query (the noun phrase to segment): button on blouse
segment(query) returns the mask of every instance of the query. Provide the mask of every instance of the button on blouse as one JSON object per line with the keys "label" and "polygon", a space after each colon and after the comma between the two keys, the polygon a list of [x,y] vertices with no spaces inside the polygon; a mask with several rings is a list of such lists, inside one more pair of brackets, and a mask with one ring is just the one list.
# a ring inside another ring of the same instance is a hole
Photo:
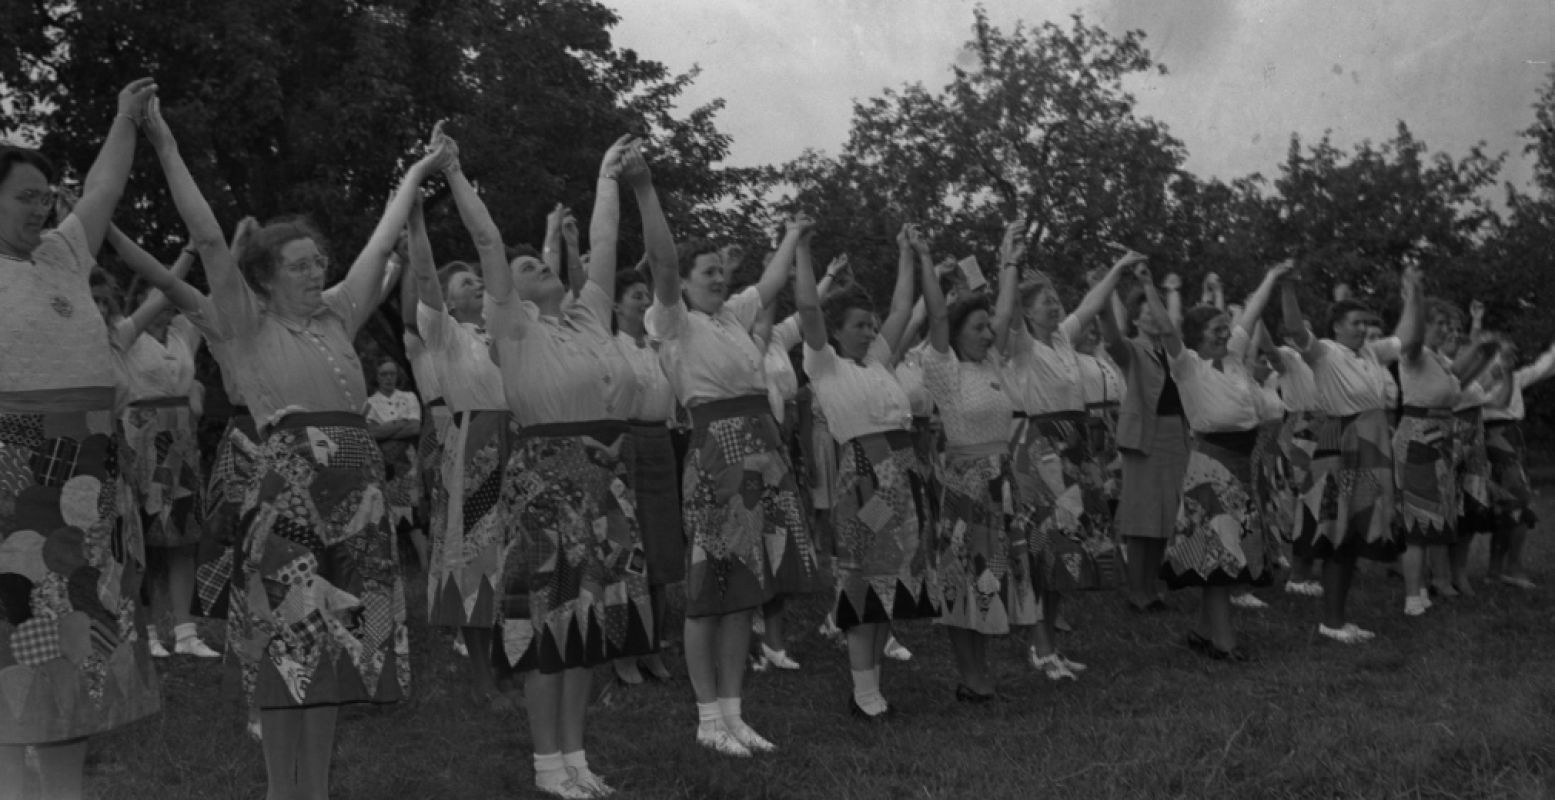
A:
{"label": "button on blouse", "polygon": [[483,410],[504,410],[508,408],[503,386],[502,373],[491,359],[491,338],[488,332],[477,324],[460,322],[442,309],[435,309],[423,303],[418,306],[418,327],[425,338],[428,352],[433,355],[442,396],[450,409],[455,412]]}

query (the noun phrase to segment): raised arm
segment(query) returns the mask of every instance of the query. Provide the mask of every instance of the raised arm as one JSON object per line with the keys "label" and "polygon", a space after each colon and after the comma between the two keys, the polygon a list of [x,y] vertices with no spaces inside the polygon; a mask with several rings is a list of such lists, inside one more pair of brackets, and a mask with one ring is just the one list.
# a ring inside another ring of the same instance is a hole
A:
{"label": "raised arm", "polygon": [[82,225],[89,250],[94,253],[99,250],[112,216],[121,196],[132,165],[136,143],[136,127],[143,118],[148,101],[154,97],[157,87],[152,78],[140,78],[130,83],[119,93],[117,111],[107,136],[82,185],[81,196],[72,213]]}
{"label": "raised arm", "polygon": [[424,216],[424,205],[418,197],[411,210],[408,227],[409,237],[407,252],[409,264],[408,273],[403,276],[400,286],[401,319],[406,329],[419,332],[417,309],[423,298],[436,303],[435,308],[440,308],[442,304],[441,290],[437,278],[433,251],[427,233]]}
{"label": "raised arm", "polygon": [[1223,286],[1217,273],[1209,272],[1204,278],[1201,289],[1201,304],[1215,307],[1222,310],[1226,309]]}
{"label": "raised arm", "polygon": [[935,266],[929,258],[920,256],[919,265],[925,311],[929,326],[928,337],[931,347],[942,353],[950,351],[950,337],[947,302],[940,286],[938,273]]}
{"label": "raised arm", "polygon": [[881,327],[881,334],[892,352],[896,352],[903,340],[913,311],[915,272],[915,253],[920,246],[923,253],[927,254],[927,247],[912,224],[904,224],[898,235],[899,253],[897,275],[893,291],[890,309]]}
{"label": "raised arm", "polygon": [[[586,262],[580,251],[577,221],[569,209],[562,220],[562,238],[565,264],[570,285],[576,285],[579,292],[589,273]],[[592,251],[589,258],[593,258]]]}
{"label": "raised arm", "polygon": [[1275,265],[1268,270],[1259,285],[1248,299],[1240,315],[1235,321],[1235,325],[1251,334],[1273,294],[1274,288],[1279,282],[1294,266],[1294,262],[1288,259]]}
{"label": "raised arm", "polygon": [[1077,323],[1077,330],[1069,333],[1074,335],[1104,311],[1123,274],[1133,266],[1145,261],[1146,257],[1131,250],[1126,250],[1107,272],[1088,291],[1072,315]]}
{"label": "raised arm", "polygon": [[[365,246],[351,266],[342,282],[359,302],[367,303],[379,295],[386,263],[409,216],[410,210],[423,182],[445,168],[454,157],[449,141],[442,135],[440,122],[435,130],[428,152],[408,169],[399,187]],[[358,326],[372,313],[373,307],[365,307],[360,310],[356,320]]]}
{"label": "raised arm", "polygon": [[1147,312],[1152,315],[1163,332],[1159,340],[1171,358],[1181,354],[1184,347],[1177,324],[1170,319],[1168,310],[1154,284],[1147,262],[1140,262],[1133,268],[1144,292]]}
{"label": "raised arm", "polygon": [[1553,344],[1532,363],[1522,368],[1515,370],[1515,375],[1525,388],[1546,379],[1555,374],[1555,344]]}
{"label": "raised arm", "polygon": [[821,350],[827,345],[827,332],[818,289],[813,270],[813,261],[810,247],[815,227],[814,221],[800,216],[792,223],[800,227],[795,249],[794,288],[797,312],[801,334],[807,348],[811,350]]}
{"label": "raised arm", "polygon": [[[651,182],[648,166],[634,146],[632,136],[621,136],[607,151],[602,159],[590,224],[590,257],[586,279],[601,287],[608,298],[614,297],[620,212],[620,180],[634,186],[636,182]],[[581,281],[576,290],[581,290]]]}
{"label": "raised arm", "polygon": [[444,172],[462,222],[471,236],[481,265],[483,281],[488,295],[498,301],[506,299],[512,290],[512,278],[501,234],[484,203],[461,169],[455,147],[455,158]]}
{"label": "raised arm", "polygon": [[1424,315],[1424,303],[1421,271],[1417,266],[1411,265],[1404,270],[1401,277],[1401,294],[1403,301],[1403,309],[1394,334],[1400,339],[1400,353],[1404,359],[1412,361],[1420,357],[1424,343],[1425,326]]}
{"label": "raised arm", "polygon": [[1174,325],[1180,325],[1183,317],[1183,306],[1181,298],[1181,278],[1174,273],[1169,273],[1163,281],[1161,287],[1164,292],[1163,297],[1169,320]]}
{"label": "raised arm", "polygon": [[1019,277],[1018,265],[1025,251],[1023,235],[1026,224],[1024,220],[1015,220],[1006,225],[999,251],[1000,264],[998,293],[991,321],[995,349],[1001,352],[1005,351],[1012,324],[1024,324],[1019,318],[1017,304]]}
{"label": "raised arm", "polygon": [[1473,341],[1471,346],[1461,348],[1458,356],[1452,364],[1452,371],[1464,386],[1477,380],[1495,360],[1501,348],[1501,340],[1493,335],[1487,335],[1482,332],[1480,337]]}
{"label": "raised arm", "polygon": [[195,313],[202,308],[203,295],[184,280],[194,262],[194,252],[186,245],[170,269],[145,251],[111,223],[106,238],[108,243],[128,266],[152,287],[141,306],[130,316],[138,335],[170,301],[183,313]]}
{"label": "raised arm", "polygon": [[1281,310],[1283,334],[1305,357],[1310,358],[1309,354],[1313,351],[1314,338],[1304,320],[1295,286],[1291,281],[1284,281],[1281,286]]}
{"label": "raised arm", "polygon": [[[572,277],[564,272],[564,262],[562,250],[561,231],[561,221],[566,211],[564,204],[558,202],[546,216],[546,234],[542,249],[542,261],[551,268],[554,274],[561,276]],[[571,293],[576,293],[580,286],[570,286]]]}
{"label": "raised arm", "polygon": [[756,286],[764,305],[772,305],[786,284],[797,247],[800,230],[797,226],[797,220],[809,219],[802,214],[789,223],[783,239],[776,252],[768,263]]}
{"label": "raised arm", "polygon": [[1480,301],[1476,299],[1470,302],[1469,312],[1471,324],[1469,334],[1472,339],[1477,339],[1483,330],[1483,322],[1485,311],[1485,305]]}

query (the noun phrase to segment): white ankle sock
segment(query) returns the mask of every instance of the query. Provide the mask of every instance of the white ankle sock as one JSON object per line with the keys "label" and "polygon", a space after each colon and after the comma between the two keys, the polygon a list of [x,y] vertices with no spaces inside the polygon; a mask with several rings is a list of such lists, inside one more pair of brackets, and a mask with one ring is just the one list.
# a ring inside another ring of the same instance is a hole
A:
{"label": "white ankle sock", "polygon": [[160,637],[158,629],[155,625],[148,625],[146,628],[147,641],[158,641]]}
{"label": "white ankle sock", "polygon": [[588,765],[584,749],[568,753],[562,753],[562,760],[565,767],[571,767],[577,769],[580,773],[584,773],[588,772]]}
{"label": "white ankle sock", "polygon": [[725,698],[719,697],[716,703],[722,718],[726,725],[733,727],[743,725],[741,703],[741,697]]}
{"label": "white ankle sock", "polygon": [[562,752],[547,754],[534,754],[534,766],[537,786],[549,786],[558,785],[567,779],[566,766]]}
{"label": "white ankle sock", "polygon": [[878,665],[876,668],[852,671],[854,701],[866,714],[875,715],[885,712],[888,706],[879,689]]}
{"label": "white ankle sock", "polygon": [[703,728],[712,728],[717,726],[723,719],[720,703],[716,701],[704,703],[700,702],[697,703],[699,718],[699,725]]}
{"label": "white ankle sock", "polygon": [[198,638],[197,626],[192,622],[187,622],[174,625],[173,632],[175,640],[182,640],[192,638]]}

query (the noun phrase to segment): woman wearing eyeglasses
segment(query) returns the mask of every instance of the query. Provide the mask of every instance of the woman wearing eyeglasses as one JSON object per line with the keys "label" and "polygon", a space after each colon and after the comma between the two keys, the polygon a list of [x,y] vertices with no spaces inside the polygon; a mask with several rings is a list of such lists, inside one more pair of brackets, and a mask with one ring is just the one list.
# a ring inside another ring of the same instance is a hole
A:
{"label": "woman wearing eyeglasses", "polygon": [[0,787],[18,788],[28,784],[27,750],[33,750],[44,797],[80,797],[88,739],[156,713],[160,706],[159,687],[144,640],[138,602],[145,553],[134,526],[124,525],[121,514],[132,513],[118,457],[123,443],[114,426],[115,364],[90,287],[90,273],[133,161],[136,123],[156,88],[150,78],[131,82],[118,96],[118,112],[74,206],[51,231],[44,228],[54,201],[54,166],[35,150],[0,145],[0,286],[6,287],[0,311],[0,604],[0,639],[9,643],[0,657],[0,675],[9,691],[0,692]]}

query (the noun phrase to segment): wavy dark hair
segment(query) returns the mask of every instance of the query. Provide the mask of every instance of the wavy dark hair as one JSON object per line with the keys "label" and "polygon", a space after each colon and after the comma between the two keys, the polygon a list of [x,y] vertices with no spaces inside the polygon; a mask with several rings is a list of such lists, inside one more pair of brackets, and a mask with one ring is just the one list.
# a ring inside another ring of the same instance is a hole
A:
{"label": "wavy dark hair", "polygon": [[57,179],[57,171],[53,163],[38,150],[10,145],[0,144],[0,183],[5,182],[16,164],[27,164],[33,166],[43,173],[47,181],[52,185]]}
{"label": "wavy dark hair", "polygon": [[702,255],[718,253],[719,248],[711,239],[698,238],[681,243],[677,249],[678,267],[681,278],[688,277],[694,266],[697,258]]}
{"label": "wavy dark hair", "polygon": [[1356,300],[1347,299],[1334,302],[1329,309],[1326,322],[1327,326],[1325,333],[1332,338],[1334,327],[1343,321],[1349,314],[1358,312],[1370,315],[1375,313],[1372,308]]}
{"label": "wavy dark hair", "polygon": [[951,347],[959,359],[962,355],[957,345],[960,332],[973,313],[981,311],[992,315],[992,306],[986,295],[976,294],[969,297],[960,298],[950,305],[947,316],[948,320]]}
{"label": "wavy dark hair", "polygon": [[1227,315],[1227,311],[1211,305],[1198,305],[1185,312],[1180,326],[1182,342],[1184,346],[1190,349],[1196,349],[1201,344],[1205,332],[1210,322],[1219,317]]}

